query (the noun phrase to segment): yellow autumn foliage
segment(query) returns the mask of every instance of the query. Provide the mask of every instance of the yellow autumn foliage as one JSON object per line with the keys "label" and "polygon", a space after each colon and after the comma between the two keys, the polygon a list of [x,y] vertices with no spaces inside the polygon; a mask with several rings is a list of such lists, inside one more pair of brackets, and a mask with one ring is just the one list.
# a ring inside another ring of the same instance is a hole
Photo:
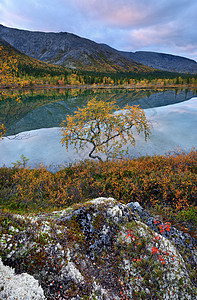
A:
{"label": "yellow autumn foliage", "polygon": [[146,141],[150,134],[150,125],[147,120],[144,111],[137,106],[125,106],[124,110],[118,111],[118,107],[114,101],[108,102],[93,99],[88,102],[86,107],[80,108],[72,115],[67,116],[66,120],[62,124],[62,137],[61,141],[62,145],[65,145],[67,150],[69,145],[74,145],[75,150],[84,150],[85,148],[90,146],[89,155],[90,158],[102,160],[101,153],[105,155],[106,159],[121,157],[128,149],[124,150],[123,148],[128,142],[135,147],[135,135],[132,128],[135,128],[137,134],[143,133]]}

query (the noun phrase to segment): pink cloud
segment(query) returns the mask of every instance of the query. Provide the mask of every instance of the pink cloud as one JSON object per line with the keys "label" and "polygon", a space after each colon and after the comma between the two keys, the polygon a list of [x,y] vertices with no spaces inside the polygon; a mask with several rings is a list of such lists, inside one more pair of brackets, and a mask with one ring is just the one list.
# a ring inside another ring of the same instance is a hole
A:
{"label": "pink cloud", "polygon": [[95,21],[102,21],[106,24],[113,27],[118,27],[125,28],[139,24],[148,18],[149,12],[150,14],[149,6],[145,6],[138,1],[118,0],[102,0],[98,1],[94,0],[73,0],[79,7],[82,12],[90,17],[95,18]]}
{"label": "pink cloud", "polygon": [[129,36],[134,43],[139,45],[140,46],[144,46],[154,44],[165,44],[173,43],[173,38],[175,38],[177,34],[177,30],[176,25],[174,22],[169,22],[171,23],[164,25],[166,26],[159,26],[161,25],[146,27],[138,29],[131,30]]}

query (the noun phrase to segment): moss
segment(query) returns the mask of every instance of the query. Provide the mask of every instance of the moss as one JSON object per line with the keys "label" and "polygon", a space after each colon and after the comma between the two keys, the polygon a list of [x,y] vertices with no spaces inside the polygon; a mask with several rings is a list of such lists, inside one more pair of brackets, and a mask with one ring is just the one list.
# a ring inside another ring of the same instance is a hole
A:
{"label": "moss", "polygon": [[182,211],[178,213],[178,218],[181,220],[185,220],[189,221],[193,223],[193,225],[197,225],[197,208],[193,206],[192,206],[188,208],[187,209]]}
{"label": "moss", "polygon": [[98,214],[98,216],[97,214],[95,218],[94,218],[92,223],[93,227],[94,228],[99,230],[103,226],[104,220],[104,216],[100,214]]}

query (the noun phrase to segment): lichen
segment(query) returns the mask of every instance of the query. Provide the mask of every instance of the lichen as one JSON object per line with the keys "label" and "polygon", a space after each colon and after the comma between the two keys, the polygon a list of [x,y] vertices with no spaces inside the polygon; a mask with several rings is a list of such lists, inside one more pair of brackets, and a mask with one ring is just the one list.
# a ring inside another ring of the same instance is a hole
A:
{"label": "lichen", "polygon": [[44,300],[46,299],[44,295],[43,289],[39,285],[38,281],[28,274],[24,273],[23,273],[19,275],[15,274],[14,269],[11,268],[7,266],[4,266],[1,259],[0,260],[0,299],[5,299],[14,300],[18,299],[23,300]]}
{"label": "lichen", "polygon": [[[126,205],[122,204],[111,198],[98,198],[79,205],[74,205],[69,209],[48,214],[43,213],[35,216],[22,217],[11,215],[1,215],[0,252],[4,263],[15,268],[16,273],[27,273],[34,276],[42,286],[46,299],[69,299],[101,299],[105,298],[110,300],[123,298],[134,299],[196,299],[196,288],[190,277],[190,273],[180,252],[167,236],[159,233],[143,222],[139,212],[130,208]],[[141,210],[141,214],[145,214],[145,210]]]}

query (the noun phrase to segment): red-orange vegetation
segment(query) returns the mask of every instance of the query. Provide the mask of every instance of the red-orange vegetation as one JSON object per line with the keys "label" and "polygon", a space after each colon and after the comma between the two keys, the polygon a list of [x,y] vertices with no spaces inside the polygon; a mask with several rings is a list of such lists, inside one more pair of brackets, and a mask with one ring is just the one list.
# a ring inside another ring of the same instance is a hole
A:
{"label": "red-orange vegetation", "polygon": [[0,168],[0,179],[1,189],[0,193],[1,205],[8,205],[14,201],[17,203],[18,207],[23,206],[28,207],[32,205],[39,208],[44,207],[67,207],[75,203],[83,202],[100,196],[107,197],[113,197],[118,200],[127,203],[133,201],[137,201],[143,206],[153,206],[157,204],[164,206],[171,206],[174,210],[186,209],[191,206],[196,205],[197,193],[197,151],[191,150],[190,154],[181,153],[177,155],[143,157],[136,159],[132,159],[116,161],[100,162],[85,161],[66,168],[54,174],[50,172],[43,166],[37,169],[20,168],[18,169]]}

